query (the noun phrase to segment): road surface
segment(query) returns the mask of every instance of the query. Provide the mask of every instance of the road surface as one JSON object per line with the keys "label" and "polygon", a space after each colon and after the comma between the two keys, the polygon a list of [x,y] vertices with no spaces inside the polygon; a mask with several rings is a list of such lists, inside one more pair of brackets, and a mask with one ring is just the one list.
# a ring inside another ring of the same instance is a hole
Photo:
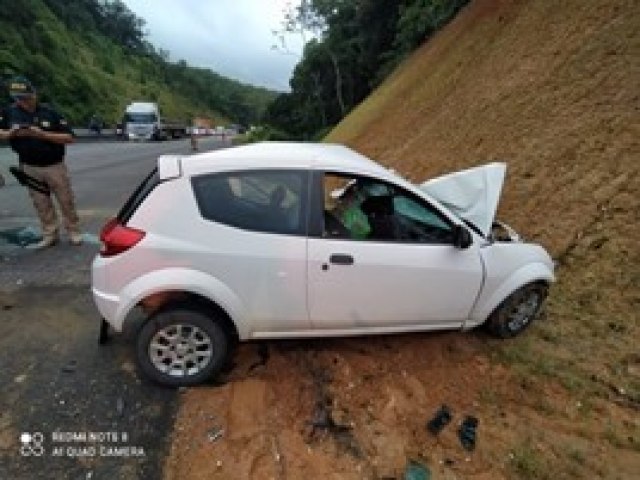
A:
{"label": "road surface", "polygon": [[[54,248],[35,252],[0,239],[0,406],[0,479],[160,479],[179,393],[146,383],[138,378],[133,363],[133,347],[129,338],[117,337],[104,347],[97,346],[98,317],[90,296],[89,263],[99,248],[95,238],[104,221],[113,216],[140,181],[152,169],[159,154],[189,154],[189,141],[157,143],[128,143],[110,142],[73,144],[68,149],[68,164],[87,242],[82,247],[73,247],[64,241]],[[0,148],[0,171],[9,182],[0,191],[0,234],[26,227],[39,228],[26,190],[13,182],[7,167],[15,162],[15,156],[7,148]],[[219,140],[202,139],[201,151],[223,146]]]}

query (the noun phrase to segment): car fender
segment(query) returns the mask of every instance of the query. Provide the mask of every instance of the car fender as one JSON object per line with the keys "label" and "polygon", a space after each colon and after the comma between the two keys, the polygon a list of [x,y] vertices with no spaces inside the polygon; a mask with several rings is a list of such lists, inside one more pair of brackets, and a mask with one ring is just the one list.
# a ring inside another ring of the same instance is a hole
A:
{"label": "car fender", "polygon": [[206,298],[215,303],[226,312],[235,326],[240,339],[246,339],[250,333],[247,323],[242,321],[245,316],[245,309],[241,300],[233,291],[218,279],[200,271],[181,268],[167,268],[154,271],[137,278],[126,286],[122,291],[120,304],[116,314],[116,320],[119,325],[123,323],[128,313],[143,299],[153,294],[169,291],[189,292]]}
{"label": "car fender", "polygon": [[483,292],[475,305],[469,320],[465,324],[464,328],[469,329],[485,322],[491,313],[512,293],[527,284],[539,281],[550,283],[555,279],[553,271],[546,263],[539,262],[525,264],[503,280],[498,287],[493,289],[493,292]]}

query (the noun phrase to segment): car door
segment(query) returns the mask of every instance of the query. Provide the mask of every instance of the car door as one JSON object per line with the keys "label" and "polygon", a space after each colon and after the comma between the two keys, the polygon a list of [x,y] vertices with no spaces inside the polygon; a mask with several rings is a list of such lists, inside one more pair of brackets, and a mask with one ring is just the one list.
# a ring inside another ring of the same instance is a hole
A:
{"label": "car door", "polygon": [[471,310],[482,283],[482,267],[477,244],[464,249],[453,246],[453,223],[424,200],[403,188],[376,179],[329,173],[316,175],[312,205],[312,227],[308,248],[309,269],[308,276],[308,297],[310,317],[314,329],[328,330],[448,328],[461,326]]}
{"label": "car door", "polygon": [[196,236],[203,245],[197,258],[198,267],[223,283],[241,301],[252,336],[258,337],[285,331],[309,330],[309,322],[306,297],[308,186],[308,171],[270,169],[225,172],[193,177],[192,182],[202,219]]}

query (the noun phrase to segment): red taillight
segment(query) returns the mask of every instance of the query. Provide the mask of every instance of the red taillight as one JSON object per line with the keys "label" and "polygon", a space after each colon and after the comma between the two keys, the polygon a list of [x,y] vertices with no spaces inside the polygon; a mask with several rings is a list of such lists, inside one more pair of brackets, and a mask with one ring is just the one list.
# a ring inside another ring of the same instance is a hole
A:
{"label": "red taillight", "polygon": [[131,248],[144,238],[145,232],[125,226],[119,223],[118,219],[114,218],[105,224],[100,234],[100,239],[102,243],[100,255],[106,257],[117,255]]}

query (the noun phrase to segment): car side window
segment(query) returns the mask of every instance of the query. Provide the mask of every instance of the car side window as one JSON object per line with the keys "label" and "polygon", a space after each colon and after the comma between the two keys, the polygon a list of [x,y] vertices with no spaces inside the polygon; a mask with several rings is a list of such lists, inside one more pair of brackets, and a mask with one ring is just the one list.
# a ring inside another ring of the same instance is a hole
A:
{"label": "car side window", "polygon": [[420,201],[414,197],[402,194],[398,194],[393,197],[393,202],[395,221],[398,225],[398,230],[402,240],[409,241],[414,241],[422,243],[453,243],[454,236],[452,226],[435,210],[431,208],[424,202]]}
{"label": "car side window", "polygon": [[192,182],[198,206],[203,217],[208,220],[247,230],[269,233],[290,234],[304,234],[306,229],[306,219],[304,218],[307,174],[299,171],[279,170],[261,170],[257,171],[229,172],[195,177]]}
{"label": "car side window", "polygon": [[324,174],[324,218],[323,237],[328,238],[411,243],[448,244],[453,242],[453,229],[447,219],[421,199],[399,187],[376,180],[360,177],[351,178],[335,174]]}

